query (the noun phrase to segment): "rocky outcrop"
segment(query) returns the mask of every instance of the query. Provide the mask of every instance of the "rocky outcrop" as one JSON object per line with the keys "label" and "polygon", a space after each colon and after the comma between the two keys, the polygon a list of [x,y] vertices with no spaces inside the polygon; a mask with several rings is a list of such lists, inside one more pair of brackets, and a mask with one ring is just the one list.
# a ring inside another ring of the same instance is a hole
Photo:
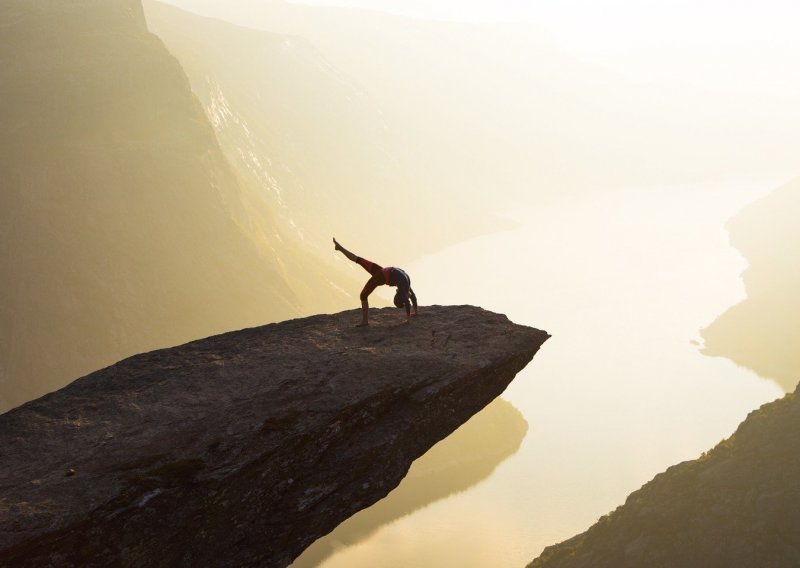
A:
{"label": "rocky outcrop", "polygon": [[358,311],[322,315],[223,334],[174,348],[139,355],[77,380],[66,387],[0,416],[0,564],[20,566],[285,566],[309,544],[355,512],[385,496],[403,478],[412,461],[500,394],[549,336],[545,332],[513,324],[507,318],[475,307],[426,307],[407,325],[395,309],[374,310],[370,328],[355,328]]}
{"label": "rocky outcrop", "polygon": [[498,466],[518,451],[527,432],[528,425],[520,411],[502,398],[498,398],[414,462],[401,484],[382,500],[348,518],[330,533],[314,542],[292,563],[291,568],[314,568],[322,565],[327,558],[346,547],[353,546],[366,541],[384,527],[433,503],[469,489],[490,477]]}
{"label": "rocky outcrop", "polygon": [[698,459],[673,466],[628,497],[625,504],[601,519],[586,532],[555,546],[549,547],[528,567],[533,568],[622,568],[628,567],[677,568],[693,567],[718,568],[748,567],[775,568],[800,565],[800,487],[797,482],[800,476],[800,403],[796,391],[751,413],[732,436]]}

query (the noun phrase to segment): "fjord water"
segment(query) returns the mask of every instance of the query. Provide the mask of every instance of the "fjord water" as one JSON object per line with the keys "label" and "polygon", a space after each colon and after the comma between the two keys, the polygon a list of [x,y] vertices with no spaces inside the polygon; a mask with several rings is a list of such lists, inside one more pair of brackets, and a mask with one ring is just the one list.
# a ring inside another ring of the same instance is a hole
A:
{"label": "fjord water", "polygon": [[[330,534],[325,547],[339,550],[322,561],[301,555],[295,566],[354,567],[471,567],[524,566],[547,546],[575,535],[624,502],[627,495],[671,465],[696,457],[732,433],[749,411],[782,395],[780,387],[724,359],[706,357],[699,353],[699,330],[745,294],[739,276],[747,263],[729,244],[724,223],[740,209],[777,185],[767,182],[621,190],[553,200],[534,209],[509,213],[517,228],[470,240],[424,258],[407,267],[422,304],[476,304],[508,315],[512,320],[547,330],[553,336],[503,395],[528,422],[528,430],[519,450],[474,485],[364,532],[360,541]],[[369,518],[369,509],[350,519]]]}

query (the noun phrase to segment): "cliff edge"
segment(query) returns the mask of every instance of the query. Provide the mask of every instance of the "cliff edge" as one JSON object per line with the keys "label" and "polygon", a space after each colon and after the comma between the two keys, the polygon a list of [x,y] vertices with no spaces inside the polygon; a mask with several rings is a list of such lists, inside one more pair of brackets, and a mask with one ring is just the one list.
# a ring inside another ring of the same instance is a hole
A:
{"label": "cliff edge", "polygon": [[352,514],[384,497],[404,476],[412,461],[500,394],[549,336],[545,332],[511,323],[506,317],[469,306],[448,307],[432,306],[405,325],[396,309],[375,310],[370,328],[354,328],[357,311],[311,317],[223,334],[172,348],[134,356],[0,416],[0,563],[18,566],[285,566],[312,542]]}

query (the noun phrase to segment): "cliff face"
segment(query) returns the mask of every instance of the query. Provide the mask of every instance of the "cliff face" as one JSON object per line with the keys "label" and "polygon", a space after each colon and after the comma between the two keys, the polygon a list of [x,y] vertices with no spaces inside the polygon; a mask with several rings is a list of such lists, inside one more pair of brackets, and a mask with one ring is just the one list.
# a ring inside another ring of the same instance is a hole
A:
{"label": "cliff face", "polygon": [[21,566],[182,566],[285,566],[309,544],[355,512],[385,496],[403,478],[412,461],[500,394],[549,336],[545,332],[513,324],[502,316],[468,306],[427,308],[407,325],[397,309],[375,310],[370,328],[355,328],[357,311],[314,317],[234,332],[134,357],[75,381],[65,388],[0,416],[0,563]]}
{"label": "cliff face", "polygon": [[797,291],[800,286],[800,224],[800,180],[796,180],[777,189],[767,196],[744,209],[728,225],[732,243],[747,259],[749,266],[742,275],[747,293],[747,299],[729,309],[702,332],[705,343],[704,353],[713,356],[723,356],[764,376],[774,379],[787,392],[792,390],[800,377],[800,304]]}
{"label": "cliff face", "polygon": [[[460,159],[443,163],[442,152],[454,144],[438,144],[436,153],[418,151],[419,145],[427,143],[432,132],[417,132],[417,139],[400,144],[396,127],[389,126],[396,118],[360,82],[360,76],[351,77],[335,66],[307,37],[253,30],[198,16],[158,2],[144,1],[148,26],[179,60],[212,123],[225,155],[241,176],[269,196],[279,214],[275,218],[303,234],[307,246],[323,246],[327,254],[331,236],[368,235],[375,250],[396,261],[444,245],[505,224],[463,196],[466,188],[461,171],[476,160]],[[393,225],[408,208],[414,209],[416,230],[399,239],[385,228]],[[439,163],[441,179],[433,179],[425,162]],[[458,223],[447,217],[456,198],[459,206]],[[444,128],[432,117],[429,129],[435,133]],[[420,105],[406,101],[402,108],[419,112]],[[461,136],[461,144],[474,137]],[[250,7],[257,12],[265,4]],[[505,186],[496,178],[494,186]],[[483,140],[482,147],[492,147]]]}
{"label": "cliff face", "polygon": [[797,482],[800,477],[800,401],[796,392],[752,412],[732,436],[698,459],[673,466],[627,498],[626,503],[602,518],[586,532],[545,550],[529,568],[545,568],[704,567],[713,568],[750,567],[775,568],[800,565],[800,489]]}
{"label": "cliff face", "polygon": [[399,486],[383,499],[350,517],[329,534],[313,543],[292,563],[291,568],[314,568],[320,566],[330,556],[340,550],[367,540],[380,529],[437,501],[465,491],[490,477],[498,466],[518,451],[527,431],[528,425],[521,413],[508,402],[499,397],[414,462]]}
{"label": "cliff face", "polygon": [[292,243],[291,235],[281,234],[259,194],[236,177],[219,148],[215,135],[181,68],[159,39],[148,32],[139,0],[10,0],[0,3],[0,262],[4,268],[0,273],[0,411],[62,386],[69,380],[133,354],[219,332],[347,305],[347,281]]}

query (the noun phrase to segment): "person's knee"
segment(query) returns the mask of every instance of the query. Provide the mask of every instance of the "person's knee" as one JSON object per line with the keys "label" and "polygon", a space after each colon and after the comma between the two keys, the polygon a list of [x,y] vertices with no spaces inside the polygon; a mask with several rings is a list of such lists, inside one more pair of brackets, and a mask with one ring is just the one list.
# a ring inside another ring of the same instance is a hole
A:
{"label": "person's knee", "polygon": [[365,289],[361,291],[360,298],[360,299],[362,302],[366,302],[367,301],[371,291]]}

